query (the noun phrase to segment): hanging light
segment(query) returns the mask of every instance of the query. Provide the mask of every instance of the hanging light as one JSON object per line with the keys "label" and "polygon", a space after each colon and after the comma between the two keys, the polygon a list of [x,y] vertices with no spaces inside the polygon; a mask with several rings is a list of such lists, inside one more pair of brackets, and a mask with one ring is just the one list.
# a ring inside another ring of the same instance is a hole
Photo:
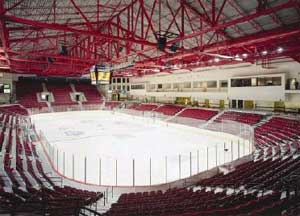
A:
{"label": "hanging light", "polygon": [[243,60],[240,56],[239,54],[238,54],[234,56],[234,60],[239,61],[243,61]]}
{"label": "hanging light", "polygon": [[277,49],[277,53],[282,53],[284,51],[282,47],[278,47]]}
{"label": "hanging light", "polygon": [[248,56],[248,54],[247,53],[243,53],[242,56],[243,58],[247,58]]}

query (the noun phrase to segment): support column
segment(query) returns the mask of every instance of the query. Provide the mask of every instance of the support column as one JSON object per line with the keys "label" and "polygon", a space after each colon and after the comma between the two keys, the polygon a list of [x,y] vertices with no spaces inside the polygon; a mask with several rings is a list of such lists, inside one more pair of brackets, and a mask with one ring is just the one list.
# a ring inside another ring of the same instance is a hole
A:
{"label": "support column", "polygon": [[85,156],[84,161],[84,181],[86,184],[87,180],[87,159]]}

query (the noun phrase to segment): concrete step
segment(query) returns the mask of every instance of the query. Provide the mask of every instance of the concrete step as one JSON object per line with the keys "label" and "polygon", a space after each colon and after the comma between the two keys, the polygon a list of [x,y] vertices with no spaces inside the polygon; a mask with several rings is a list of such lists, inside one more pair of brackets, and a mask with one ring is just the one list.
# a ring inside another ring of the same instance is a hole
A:
{"label": "concrete step", "polygon": [[216,120],[219,116],[224,115],[222,114],[226,111],[224,110],[218,113],[218,114],[213,117],[208,121],[204,124],[203,123],[202,128],[205,128]]}
{"label": "concrete step", "polygon": [[183,109],[177,113],[173,116],[171,116],[164,120],[166,121],[170,121],[177,117],[178,116],[187,109],[189,108],[187,107]]}

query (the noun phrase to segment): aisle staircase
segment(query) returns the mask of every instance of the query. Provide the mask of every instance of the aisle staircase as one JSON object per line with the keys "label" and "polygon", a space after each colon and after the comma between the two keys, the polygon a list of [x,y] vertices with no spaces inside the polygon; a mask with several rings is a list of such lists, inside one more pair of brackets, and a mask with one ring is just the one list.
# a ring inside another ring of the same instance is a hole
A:
{"label": "aisle staircase", "polygon": [[166,105],[164,104],[158,104],[158,105],[154,110],[153,108],[152,112],[155,111],[162,106]]}
{"label": "aisle staircase", "polygon": [[165,121],[167,122],[172,120],[178,116],[187,109],[190,107],[185,107],[185,108],[181,110],[174,115],[166,118]]}
{"label": "aisle staircase", "polygon": [[220,116],[224,114],[225,110],[222,110],[222,111],[218,113],[218,114],[214,116],[208,121],[201,125],[201,128],[205,128],[209,125],[213,123],[214,123],[215,120]]}
{"label": "aisle staircase", "polygon": [[43,81],[42,86],[43,92],[48,92],[47,88],[45,83]]}
{"label": "aisle staircase", "polygon": [[270,120],[273,116],[270,114],[266,115],[265,116],[262,120],[261,118],[261,121],[254,125],[252,126],[255,128],[264,124]]}
{"label": "aisle staircase", "polygon": [[54,111],[52,107],[50,102],[46,102],[47,106],[48,106],[49,112],[54,112]]}
{"label": "aisle staircase", "polygon": [[86,206],[86,208],[82,209],[81,210],[82,215],[101,215],[105,213],[110,209],[112,204],[117,203],[118,200],[120,195],[112,194],[112,191],[108,191],[108,189],[104,198],[99,200],[95,203],[89,206]]}
{"label": "aisle staircase", "polygon": [[74,84],[72,83],[69,84],[73,93],[77,92]]}

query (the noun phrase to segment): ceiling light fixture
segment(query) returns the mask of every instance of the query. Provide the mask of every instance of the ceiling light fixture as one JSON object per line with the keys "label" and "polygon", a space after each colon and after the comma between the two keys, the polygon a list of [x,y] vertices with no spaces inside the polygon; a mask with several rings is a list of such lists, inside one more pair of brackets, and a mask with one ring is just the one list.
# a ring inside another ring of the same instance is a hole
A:
{"label": "ceiling light fixture", "polygon": [[278,47],[277,49],[277,53],[282,53],[283,52],[283,48],[282,47]]}
{"label": "ceiling light fixture", "polygon": [[243,53],[242,56],[243,58],[247,58],[248,56],[248,54],[247,53]]}
{"label": "ceiling light fixture", "polygon": [[216,57],[214,60],[216,63],[220,62],[220,59]]}

